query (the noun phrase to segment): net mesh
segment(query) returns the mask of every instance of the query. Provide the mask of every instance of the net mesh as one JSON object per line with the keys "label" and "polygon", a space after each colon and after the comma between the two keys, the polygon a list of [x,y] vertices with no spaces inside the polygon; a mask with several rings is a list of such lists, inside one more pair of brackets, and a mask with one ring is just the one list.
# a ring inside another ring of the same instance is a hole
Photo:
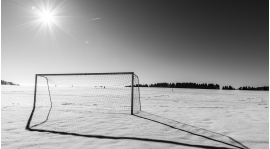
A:
{"label": "net mesh", "polygon": [[[70,123],[70,121],[76,121],[87,118],[87,114],[95,112],[108,113],[131,114],[132,109],[134,114],[140,112],[139,90],[138,86],[133,88],[133,105],[131,104],[132,100],[132,78],[133,74],[108,74],[94,75],[88,74],[90,75],[38,75],[37,78],[35,107],[32,119],[29,127],[32,127],[53,121],[58,121],[62,123]],[[138,81],[138,77],[134,74],[134,86]]]}

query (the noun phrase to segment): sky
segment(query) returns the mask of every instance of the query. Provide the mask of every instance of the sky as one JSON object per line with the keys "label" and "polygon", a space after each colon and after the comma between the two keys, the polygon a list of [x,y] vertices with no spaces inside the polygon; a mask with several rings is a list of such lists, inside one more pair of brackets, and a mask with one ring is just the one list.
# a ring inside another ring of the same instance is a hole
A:
{"label": "sky", "polygon": [[180,82],[213,83],[221,85],[231,85],[237,88],[241,86],[252,86],[256,87],[269,85],[269,1],[255,1],[237,0],[233,1],[223,0],[146,0],[76,0],[58,1],[10,0],[1,0],[1,79],[20,84],[34,84],[35,74],[76,73],[129,72],[133,72],[139,76],[140,83],[145,84],[165,82],[171,83]]}

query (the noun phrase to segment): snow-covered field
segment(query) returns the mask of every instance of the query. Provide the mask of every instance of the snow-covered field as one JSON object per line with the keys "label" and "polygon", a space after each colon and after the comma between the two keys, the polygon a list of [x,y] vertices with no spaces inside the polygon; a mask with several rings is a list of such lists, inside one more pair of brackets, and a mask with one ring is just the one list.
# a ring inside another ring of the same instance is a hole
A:
{"label": "snow-covered field", "polygon": [[[144,112],[140,113],[135,116],[124,114],[106,114],[85,112],[84,116],[75,121],[69,117],[72,111],[66,111],[66,112],[54,110],[50,115],[55,115],[56,119],[43,124],[42,128],[38,126],[34,129],[39,130],[46,128],[46,132],[34,131],[30,131],[25,129],[28,120],[33,107],[34,87],[12,86],[2,86],[1,102],[2,120],[2,137],[2,148],[10,149],[25,148],[63,148],[67,149],[82,148],[132,148],[136,149],[147,148],[173,148],[177,149],[200,148],[238,148],[265,149],[269,148],[269,92],[263,91],[234,91],[212,90],[188,89],[176,89],[160,88],[140,88],[141,92],[141,107]],[[58,118],[66,119],[65,123],[58,121]]]}

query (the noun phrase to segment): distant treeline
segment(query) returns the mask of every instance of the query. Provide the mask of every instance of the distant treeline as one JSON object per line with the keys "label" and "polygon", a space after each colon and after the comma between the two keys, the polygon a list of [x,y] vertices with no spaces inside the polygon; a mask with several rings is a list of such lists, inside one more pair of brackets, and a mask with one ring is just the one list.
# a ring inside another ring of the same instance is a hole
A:
{"label": "distant treeline", "polygon": [[254,87],[246,86],[242,86],[244,87],[240,87],[239,90],[260,90],[269,91],[269,86],[259,87]]}
{"label": "distant treeline", "polygon": [[[214,84],[210,83],[209,84],[205,83],[201,83],[203,84],[188,82],[190,83],[168,83],[164,82],[166,83],[162,83],[148,84],[137,84],[133,86],[136,87],[156,87],[173,88],[186,88],[203,89],[220,89],[220,86],[218,84]],[[244,86],[237,89],[240,90],[260,90],[269,91],[269,86],[260,87],[256,87]],[[224,86],[223,85],[222,90],[236,90],[235,88],[229,85],[230,86]],[[125,86],[128,87],[132,87],[130,86]]]}
{"label": "distant treeline", "polygon": [[[244,87],[239,87],[238,90],[258,90],[269,91],[269,86],[259,87],[254,87],[246,86],[242,86]],[[234,87],[230,86],[224,86],[223,85],[222,90],[236,90]]]}
{"label": "distant treeline", "polygon": [[1,85],[15,85],[19,86],[19,84],[15,84],[15,83],[2,80],[1,81]]}
{"label": "distant treeline", "polygon": [[223,85],[222,90],[235,90],[235,88],[231,86],[224,86]]}
{"label": "distant treeline", "polygon": [[[150,85],[146,84],[138,84],[133,86],[136,87],[157,87],[174,88],[186,88],[203,89],[220,89],[219,85],[218,84],[214,84],[210,83],[211,84],[203,83],[202,84],[196,83],[191,83],[193,82],[187,83],[168,83],[164,82],[166,83],[162,83],[148,84]],[[129,87],[131,86],[126,86]]]}

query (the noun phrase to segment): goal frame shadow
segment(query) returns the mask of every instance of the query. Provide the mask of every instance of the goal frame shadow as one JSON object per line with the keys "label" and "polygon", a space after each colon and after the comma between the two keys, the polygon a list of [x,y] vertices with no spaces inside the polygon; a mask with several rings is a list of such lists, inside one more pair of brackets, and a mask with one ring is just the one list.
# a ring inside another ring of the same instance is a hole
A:
{"label": "goal frame shadow", "polygon": [[[123,72],[119,73],[91,73],[69,74],[36,74],[35,79],[35,84],[34,103],[32,111],[27,123],[26,128],[26,130],[40,132],[47,132],[55,134],[77,136],[90,138],[109,139],[113,139],[118,140],[122,139],[129,140],[148,141],[151,142],[164,143],[178,145],[198,148],[215,149],[230,149],[232,148],[224,147],[219,147],[204,145],[199,145],[183,143],[172,141],[156,139],[147,138],[133,137],[117,137],[113,136],[97,135],[88,135],[76,133],[48,130],[33,128],[46,122],[48,119],[52,106],[48,112],[46,120],[42,122],[31,127],[30,128],[30,123],[32,119],[34,111],[35,111],[36,99],[36,98],[37,76],[41,76],[47,79],[47,83],[48,83],[48,79],[43,76],[50,75],[86,75],[90,74],[92,75],[113,74],[131,74],[132,76],[132,83],[131,87],[132,87],[131,91],[132,91],[131,111],[131,115],[136,117],[164,125],[173,129],[179,130],[196,136],[202,137],[209,140],[214,141],[239,149],[249,149],[249,148],[232,138],[231,137],[204,129],[189,125],[180,122],[165,118],[146,112],[140,110],[138,113],[133,113],[133,94],[134,72]],[[191,128],[194,130],[203,130],[203,132],[211,133],[217,135],[221,136],[227,140],[229,140],[227,142],[213,138],[213,137],[198,133],[194,131],[190,131],[190,129],[182,129],[185,127],[183,126]],[[179,126],[171,125],[170,122],[175,123]],[[49,94],[50,94],[49,85],[48,87]],[[51,98],[50,101],[52,103]]]}
{"label": "goal frame shadow", "polygon": [[[104,135],[91,135],[76,133],[60,131],[57,131],[45,129],[35,128],[38,125],[30,127],[26,127],[26,130],[30,131],[41,132],[45,132],[54,134],[65,135],[90,138],[104,139],[123,140],[130,140],[143,141],[157,143],[173,144],[174,145],[184,146],[197,148],[212,149],[249,149],[249,148],[232,138],[228,136],[220,134],[204,129],[189,125],[176,121],[158,116],[147,112],[142,111],[140,112],[131,116],[142,119],[163,125],[172,129],[175,129],[196,136],[201,137],[205,139],[220,143],[231,147],[221,147],[206,145],[190,144],[177,141],[173,141],[158,139],[139,137],[124,137]],[[193,130],[200,130],[209,133],[221,136],[228,140],[227,142],[223,140],[216,139],[210,136],[208,136],[204,134],[197,133]],[[179,125],[177,126],[172,125],[174,124],[170,124],[170,122],[176,123]],[[188,126],[189,130],[184,128],[187,128]],[[233,142],[234,143],[229,143],[229,142]],[[165,120],[165,122],[163,121],[161,120]],[[180,127],[183,126],[183,128]]]}

